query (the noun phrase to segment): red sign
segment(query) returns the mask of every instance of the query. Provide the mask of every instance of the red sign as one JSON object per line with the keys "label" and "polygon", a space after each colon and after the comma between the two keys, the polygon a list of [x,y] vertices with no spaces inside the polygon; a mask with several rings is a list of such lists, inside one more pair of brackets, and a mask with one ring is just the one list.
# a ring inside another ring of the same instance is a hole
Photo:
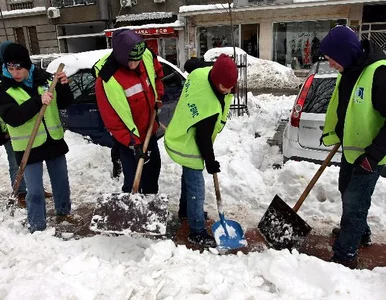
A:
{"label": "red sign", "polygon": [[[152,28],[134,29],[134,32],[136,32],[136,33],[143,36],[156,35],[173,34],[175,32],[173,27],[165,27],[163,28]],[[110,31],[105,31],[105,35],[108,37],[112,37],[113,32],[112,30]]]}

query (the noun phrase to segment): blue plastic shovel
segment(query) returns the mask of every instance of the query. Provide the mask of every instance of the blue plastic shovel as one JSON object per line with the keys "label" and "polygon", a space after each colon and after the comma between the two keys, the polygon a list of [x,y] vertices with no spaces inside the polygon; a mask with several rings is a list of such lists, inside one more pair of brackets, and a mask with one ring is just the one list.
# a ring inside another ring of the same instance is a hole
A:
{"label": "blue plastic shovel", "polygon": [[220,221],[215,222],[212,226],[212,231],[217,244],[219,249],[238,249],[247,246],[247,242],[240,224],[236,221],[230,220],[225,219],[222,207],[222,203],[217,174],[218,173],[214,173],[213,176],[216,198]]}

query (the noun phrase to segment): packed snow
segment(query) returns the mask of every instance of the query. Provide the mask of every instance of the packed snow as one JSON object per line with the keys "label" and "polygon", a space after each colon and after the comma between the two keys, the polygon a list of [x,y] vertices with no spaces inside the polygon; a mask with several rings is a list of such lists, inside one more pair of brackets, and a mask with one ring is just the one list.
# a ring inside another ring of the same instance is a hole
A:
{"label": "packed snow", "polygon": [[[273,61],[257,58],[247,54],[245,51],[235,46],[236,56],[247,55],[247,85],[249,89],[296,89],[302,84],[302,80],[295,75],[292,69]],[[223,47],[219,48],[213,48],[208,50],[204,55],[204,61],[215,61],[220,54],[224,53],[233,57],[234,55],[234,51],[233,47]]]}
{"label": "packed snow", "polygon": [[[13,300],[77,299],[81,300],[172,299],[211,300],[219,299],[300,300],[329,299],[365,299],[378,300],[385,299],[386,281],[386,268],[380,267],[371,270],[351,270],[342,266],[294,251],[267,249],[261,252],[239,253],[235,255],[215,255],[216,251],[194,251],[167,239],[153,239],[135,236],[115,236],[97,235],[76,240],[71,233],[62,234],[61,238],[55,237],[55,229],[50,225],[46,231],[30,234],[25,225],[26,210],[17,210],[14,217],[9,216],[9,210],[1,209],[0,217],[0,299]],[[272,167],[282,162],[282,156],[277,146],[271,147],[266,141],[274,135],[279,120],[288,115],[296,96],[274,96],[270,94],[256,96],[248,93],[248,109],[251,116],[232,116],[214,143],[216,158],[221,163],[221,171],[218,175],[225,218],[239,222],[245,231],[256,227],[276,193],[292,207],[318,168],[315,163],[288,161],[280,170]],[[122,175],[118,180],[111,178],[112,167],[109,148],[93,144],[80,135],[67,131],[65,137],[70,149],[67,158],[74,211],[86,204],[91,208],[102,193],[120,192],[123,181]],[[330,166],[326,169],[300,209],[298,213],[317,233],[328,234],[339,222],[341,211],[341,201],[337,187],[339,167]],[[161,138],[159,144],[162,160],[160,180],[160,194],[168,196],[170,214],[176,214],[179,200],[181,168],[168,157]],[[385,231],[386,227],[386,178],[380,178],[375,190],[368,220],[372,230],[374,242],[386,243]],[[0,202],[2,209],[12,191],[8,174],[8,164],[4,147],[0,147]],[[218,215],[212,176],[204,171],[206,186],[206,200],[205,209],[212,220],[218,220]],[[259,77],[263,82],[287,80],[279,67],[271,75],[264,74]],[[90,56],[84,56],[79,65],[90,64]],[[49,178],[45,170],[44,178],[45,186],[50,190]],[[52,209],[48,213],[48,220],[53,218]],[[52,208],[52,200],[48,200],[47,207]]]}

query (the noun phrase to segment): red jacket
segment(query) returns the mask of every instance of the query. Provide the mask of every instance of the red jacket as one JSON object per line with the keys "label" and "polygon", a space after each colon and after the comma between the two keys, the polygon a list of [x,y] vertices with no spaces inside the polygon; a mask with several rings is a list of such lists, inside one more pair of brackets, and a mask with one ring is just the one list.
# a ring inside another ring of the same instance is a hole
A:
{"label": "red jacket", "polygon": [[[115,111],[109,102],[104,91],[102,80],[100,76],[97,77],[95,85],[96,96],[97,102],[101,116],[108,131],[122,144],[126,146],[140,144],[144,143],[145,137],[147,132],[152,111],[155,107],[155,96],[149,80],[142,60],[136,70],[132,70],[120,66],[113,76],[123,88],[125,90],[138,84],[143,87],[135,93],[127,97],[132,114],[134,122],[140,134],[140,138],[132,133],[126,126]],[[156,88],[159,100],[161,101],[164,93],[164,87],[162,82],[163,72],[162,66],[155,57],[153,61],[156,74]],[[158,123],[154,122],[152,134],[155,134],[158,128]]]}

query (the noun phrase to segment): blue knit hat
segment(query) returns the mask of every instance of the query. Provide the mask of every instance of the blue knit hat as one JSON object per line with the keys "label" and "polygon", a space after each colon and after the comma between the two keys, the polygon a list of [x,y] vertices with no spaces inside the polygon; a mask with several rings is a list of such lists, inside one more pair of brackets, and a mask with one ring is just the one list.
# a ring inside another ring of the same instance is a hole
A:
{"label": "blue knit hat", "polygon": [[323,55],[327,55],[341,65],[342,67],[347,68],[352,65],[356,62],[363,52],[362,46],[356,34],[353,30],[346,26],[338,25],[330,30],[326,37],[322,41],[320,47],[320,51]]}

